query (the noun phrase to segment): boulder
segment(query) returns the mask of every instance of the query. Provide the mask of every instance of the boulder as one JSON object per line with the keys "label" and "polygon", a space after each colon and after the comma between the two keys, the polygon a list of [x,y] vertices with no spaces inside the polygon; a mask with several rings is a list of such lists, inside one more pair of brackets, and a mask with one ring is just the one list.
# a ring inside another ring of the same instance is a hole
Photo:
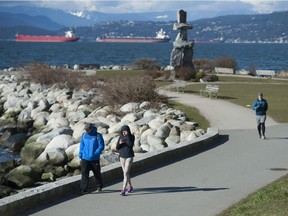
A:
{"label": "boulder", "polygon": [[157,130],[155,134],[156,137],[158,137],[163,140],[167,138],[168,137],[171,130],[172,126],[170,123],[166,123],[164,124],[158,129]]}
{"label": "boulder", "polygon": [[47,127],[54,129],[57,128],[67,127],[69,126],[69,122],[66,118],[62,117],[58,117],[60,118],[50,118],[47,123]]}
{"label": "boulder", "polygon": [[31,142],[33,143],[25,144],[25,145],[21,150],[20,155],[22,164],[27,165],[33,163],[39,156],[44,150],[46,147],[47,143],[39,142]]}
{"label": "boulder", "polygon": [[106,166],[113,163],[119,162],[119,155],[112,152],[108,152],[106,153],[101,155],[100,159],[100,163],[101,167]]}
{"label": "boulder", "polygon": [[108,131],[108,133],[120,133],[121,129],[124,124],[122,122],[118,122],[120,123],[117,123],[109,128]]}
{"label": "boulder", "polygon": [[[165,144],[163,140],[158,137],[157,137],[153,135],[148,135],[147,138],[147,142],[153,150],[158,150],[163,149],[165,148]],[[151,149],[150,150],[151,152]]]}
{"label": "boulder", "polygon": [[73,130],[71,128],[67,127],[60,127],[62,128],[58,128],[54,129],[50,132],[39,137],[36,141],[40,142],[45,140],[49,140],[49,141],[53,139],[55,137],[62,134],[72,135],[73,134]]}
{"label": "boulder", "polygon": [[12,107],[8,108],[5,112],[3,116],[6,118],[14,118],[18,116],[22,111],[23,109],[20,107]]}
{"label": "boulder", "polygon": [[173,146],[179,143],[180,141],[180,136],[174,135],[172,136],[170,136],[165,139],[165,144],[166,142],[167,146]]}
{"label": "boulder", "polygon": [[41,178],[42,172],[41,166],[40,168],[39,166],[34,164],[34,165],[29,166],[25,165],[21,165],[10,171],[5,177],[9,185],[15,186],[18,188],[22,188],[29,187],[34,185],[37,180],[38,182]]}
{"label": "boulder", "polygon": [[48,144],[45,149],[45,151],[49,150],[50,149],[55,149],[60,148],[65,150],[70,146],[76,143],[75,139],[70,135],[64,134],[60,134],[52,139]]}
{"label": "boulder", "polygon": [[9,161],[1,162],[0,165],[0,173],[6,173],[15,168],[16,166],[16,161],[14,160],[7,160]]}
{"label": "boulder", "polygon": [[[131,122],[134,122],[139,119],[139,118],[136,113],[127,113],[121,120],[122,123],[127,124]],[[125,123],[126,122],[128,123]]]}
{"label": "boulder", "polygon": [[25,144],[27,139],[28,139],[29,136],[26,134],[23,133],[19,134],[12,135],[4,142],[4,146],[8,147],[10,151],[15,152],[20,152],[22,148]]}
{"label": "boulder", "polygon": [[139,103],[133,102],[129,102],[131,103],[128,103],[124,105],[120,108],[120,111],[126,113],[133,112],[139,109]]}
{"label": "boulder", "polygon": [[38,128],[40,128],[46,125],[47,123],[48,122],[46,117],[42,115],[40,115],[34,120],[33,125],[33,127],[37,129]]}
{"label": "boulder", "polygon": [[158,118],[156,119],[151,120],[148,124],[150,128],[156,130],[161,127],[164,123],[164,121],[160,120]]}
{"label": "boulder", "polygon": [[141,109],[149,109],[150,105],[151,105],[151,103],[147,101],[145,101],[143,102],[139,105],[140,110]]}
{"label": "boulder", "polygon": [[10,187],[4,185],[0,185],[0,199],[11,195],[14,194],[18,193]]}
{"label": "boulder", "polygon": [[65,151],[68,158],[68,161],[71,161],[73,158],[78,157],[79,151],[79,149],[80,143],[79,143],[72,145],[68,147]]}

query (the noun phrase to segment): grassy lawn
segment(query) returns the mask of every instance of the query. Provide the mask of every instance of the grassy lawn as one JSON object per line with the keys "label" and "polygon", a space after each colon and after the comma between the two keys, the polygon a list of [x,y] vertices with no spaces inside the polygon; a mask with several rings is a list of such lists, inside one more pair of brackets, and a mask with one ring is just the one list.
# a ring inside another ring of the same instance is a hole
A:
{"label": "grassy lawn", "polygon": [[189,121],[196,122],[198,123],[198,127],[204,129],[208,128],[210,126],[208,121],[204,116],[200,115],[200,113],[198,109],[188,106],[183,105],[174,101],[170,101],[170,103],[174,108],[182,111],[185,112]]}
{"label": "grassy lawn", "polygon": [[122,75],[120,76],[133,76],[144,75],[145,73],[145,71],[141,70],[98,70],[97,72],[97,76],[98,75],[105,77],[110,77]]}

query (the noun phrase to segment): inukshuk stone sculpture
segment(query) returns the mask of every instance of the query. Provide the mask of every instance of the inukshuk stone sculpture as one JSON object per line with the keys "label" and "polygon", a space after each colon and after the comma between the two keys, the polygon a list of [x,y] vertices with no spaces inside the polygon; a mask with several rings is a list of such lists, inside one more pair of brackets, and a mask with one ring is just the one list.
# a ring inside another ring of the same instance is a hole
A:
{"label": "inukshuk stone sculpture", "polygon": [[180,30],[174,42],[173,43],[173,49],[171,53],[170,60],[170,65],[174,67],[174,71],[170,74],[174,79],[175,77],[180,70],[182,71],[182,78],[186,79],[190,79],[195,75],[195,71],[194,66],[192,61],[193,57],[193,52],[194,40],[188,40],[187,32],[188,30],[193,28],[192,25],[186,23],[186,19],[187,15],[185,11],[181,9],[178,13],[178,23],[174,23],[173,30]]}

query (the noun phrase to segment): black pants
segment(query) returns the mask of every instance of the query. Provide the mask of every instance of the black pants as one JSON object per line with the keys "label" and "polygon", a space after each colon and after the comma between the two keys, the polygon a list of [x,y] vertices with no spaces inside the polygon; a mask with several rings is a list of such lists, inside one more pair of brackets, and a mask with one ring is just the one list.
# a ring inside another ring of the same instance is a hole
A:
{"label": "black pants", "polygon": [[96,182],[97,188],[101,188],[102,190],[103,185],[102,181],[101,170],[100,164],[98,160],[96,161],[89,161],[82,159],[81,162],[81,174],[82,172],[81,181],[81,186],[80,184],[81,190],[87,190],[89,182],[89,174],[90,170],[92,171],[96,180]]}

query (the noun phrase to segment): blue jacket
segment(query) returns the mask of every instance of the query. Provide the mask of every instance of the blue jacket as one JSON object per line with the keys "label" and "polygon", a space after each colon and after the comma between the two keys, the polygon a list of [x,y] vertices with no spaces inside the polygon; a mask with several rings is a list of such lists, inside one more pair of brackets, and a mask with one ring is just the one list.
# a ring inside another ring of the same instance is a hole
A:
{"label": "blue jacket", "polygon": [[257,100],[253,103],[253,110],[257,111],[256,112],[256,116],[257,115],[261,116],[266,115],[266,111],[268,110],[268,104],[266,100],[264,99],[263,99],[260,101],[259,99],[255,99]]}
{"label": "blue jacket", "polygon": [[80,159],[84,159],[90,161],[100,160],[100,155],[104,148],[104,142],[102,134],[98,133],[96,127],[93,127],[91,132],[90,134],[86,132],[82,134],[82,138],[80,142],[79,157]]}

